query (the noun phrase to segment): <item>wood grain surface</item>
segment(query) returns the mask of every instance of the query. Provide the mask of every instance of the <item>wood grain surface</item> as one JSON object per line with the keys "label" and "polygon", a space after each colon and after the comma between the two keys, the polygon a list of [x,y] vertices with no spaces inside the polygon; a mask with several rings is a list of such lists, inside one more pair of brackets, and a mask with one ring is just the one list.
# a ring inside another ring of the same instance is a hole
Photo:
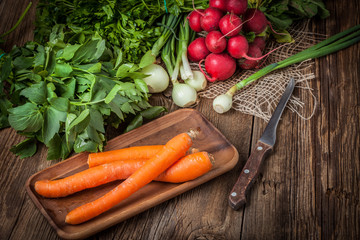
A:
{"label": "wood grain surface", "polygon": [[[277,142],[272,153],[264,163],[263,168],[252,189],[247,203],[240,211],[235,211],[228,206],[228,195],[251,151],[266,125],[263,120],[234,111],[221,115],[214,112],[211,107],[212,100],[202,99],[196,109],[204,115],[235,146],[239,153],[239,161],[233,170],[172,199],[154,207],[89,238],[92,239],[166,239],[222,239],[226,240],[243,239],[360,239],[360,209],[359,205],[360,191],[360,56],[360,43],[334,54],[316,60],[313,68],[316,78],[309,83],[317,100],[315,115],[309,120],[304,120],[291,111],[285,111],[278,127]],[[0,239],[59,239],[57,234],[33,203],[25,191],[25,182],[32,175],[60,161],[46,161],[46,149],[41,147],[34,157],[20,160],[8,150],[22,139],[13,129],[7,128],[0,131]],[[329,0],[325,2],[332,16],[325,20],[315,19],[311,21],[311,31],[329,36],[360,23],[360,2],[356,0],[344,1]],[[0,34],[10,29],[27,5],[28,0],[0,0]],[[32,37],[34,15],[29,14],[15,32],[8,36],[6,44],[2,48],[10,49],[13,44],[20,45]],[[177,110],[166,93],[152,97],[152,103],[166,106],[170,112]],[[313,99],[309,99],[309,103],[301,110],[303,115],[310,115],[314,109]],[[110,140],[120,134],[115,129],[108,129],[107,135]],[[304,91],[295,88],[294,95],[306,98]],[[34,14],[34,8],[30,13]]]}

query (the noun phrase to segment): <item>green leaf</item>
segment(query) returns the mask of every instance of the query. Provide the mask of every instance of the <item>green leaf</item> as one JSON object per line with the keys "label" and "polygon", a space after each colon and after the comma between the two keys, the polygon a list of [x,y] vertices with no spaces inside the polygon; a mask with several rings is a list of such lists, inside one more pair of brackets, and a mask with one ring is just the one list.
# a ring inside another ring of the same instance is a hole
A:
{"label": "green leaf", "polygon": [[141,79],[134,79],[135,85],[138,90],[144,93],[148,93],[149,92],[147,84]]}
{"label": "green leaf", "polygon": [[32,66],[34,61],[35,60],[31,57],[26,57],[20,56],[18,57],[13,60],[13,64],[15,68],[20,69],[26,69]]}
{"label": "green leaf", "polygon": [[88,125],[90,120],[89,117],[89,109],[85,109],[76,117],[77,118],[73,120],[69,126],[68,130],[70,130],[76,126],[76,131],[79,132],[83,131],[87,126]]}
{"label": "green leaf", "polygon": [[167,111],[167,109],[165,107],[161,106],[154,106],[140,112],[140,113],[144,118],[149,120],[153,119],[157,117],[163,112]]}
{"label": "green leaf", "polygon": [[88,135],[86,131],[85,131],[78,135],[75,141],[74,147],[74,151],[77,153],[88,151],[86,152],[97,152],[98,148],[98,144],[91,140],[90,140]]}
{"label": "green leaf", "polygon": [[20,156],[20,159],[33,156],[36,152],[37,151],[36,140],[35,138],[28,138],[26,139],[13,147],[9,150],[18,156]]}
{"label": "green leaf", "polygon": [[146,52],[145,55],[141,58],[139,66],[141,68],[143,68],[149,65],[154,63],[156,61],[156,57],[153,55],[151,50],[150,50]]}
{"label": "green leaf", "polygon": [[293,43],[295,40],[291,37],[290,33],[286,30],[280,30],[277,32],[282,33],[281,35],[279,34],[274,33],[272,34],[275,38],[277,42],[282,43]]}
{"label": "green leaf", "polygon": [[115,97],[117,95],[118,91],[122,89],[122,86],[118,84],[114,86],[106,97],[105,99],[105,103],[107,104],[111,102]]}
{"label": "green leaf", "polygon": [[1,66],[0,77],[0,82],[2,82],[6,80],[9,76],[11,72],[12,69],[11,64],[11,58],[6,56],[3,57],[5,57],[5,61],[4,62]]}
{"label": "green leaf", "polygon": [[51,106],[60,111],[67,112],[69,108],[69,100],[67,98],[61,97],[57,97],[55,98],[51,98],[49,102],[50,102]]}
{"label": "green leaf", "polygon": [[126,103],[122,104],[120,108],[122,112],[127,113],[129,113],[136,114],[134,110],[129,102],[124,102]]}
{"label": "green leaf", "polygon": [[143,121],[143,117],[139,114],[134,117],[134,118],[128,125],[124,132],[128,132],[142,125]]}
{"label": "green leaf", "polygon": [[38,109],[37,105],[29,102],[23,105],[13,108],[9,109],[9,122],[11,126],[12,127],[16,130],[18,131],[31,132],[36,132],[41,129],[44,120],[39,108]]}
{"label": "green leaf", "polygon": [[43,140],[46,145],[48,144],[50,140],[54,137],[55,134],[59,132],[60,126],[60,120],[64,117],[58,114],[59,111],[57,111],[53,108],[52,107],[48,107],[45,112],[44,115],[44,121],[42,130],[43,136]]}
{"label": "green leaf", "polygon": [[72,45],[68,44],[64,49],[62,56],[66,61],[67,61],[71,60],[74,56],[75,52],[82,46],[80,44],[76,44]]}
{"label": "green leaf", "polygon": [[62,157],[62,140],[59,134],[55,134],[53,138],[50,140],[46,146],[48,147],[47,160],[54,160],[58,159]]}
{"label": "green leaf", "polygon": [[47,90],[45,82],[40,82],[36,84],[33,84],[29,87],[24,89],[20,92],[20,95],[24,96],[30,100],[38,104],[43,104],[46,100]]}
{"label": "green leaf", "polygon": [[69,64],[65,63],[59,63],[55,65],[55,76],[62,77],[69,77],[73,70],[71,66]]}
{"label": "green leaf", "polygon": [[76,137],[75,130],[74,132],[71,128],[70,130],[70,124],[75,120],[77,116],[76,115],[72,113],[68,113],[67,116],[65,123],[65,140],[67,148],[68,149],[72,149],[72,144],[73,146]]}
{"label": "green leaf", "polygon": [[49,75],[50,75],[54,72],[56,64],[56,57],[54,51],[53,51],[49,49],[47,49],[47,53],[48,55],[46,60],[46,64],[45,68],[48,74]]}
{"label": "green leaf", "polygon": [[91,108],[90,111],[90,121],[89,125],[96,129],[96,130],[100,132],[105,133],[104,124],[104,120],[102,114],[97,110],[93,108]]}

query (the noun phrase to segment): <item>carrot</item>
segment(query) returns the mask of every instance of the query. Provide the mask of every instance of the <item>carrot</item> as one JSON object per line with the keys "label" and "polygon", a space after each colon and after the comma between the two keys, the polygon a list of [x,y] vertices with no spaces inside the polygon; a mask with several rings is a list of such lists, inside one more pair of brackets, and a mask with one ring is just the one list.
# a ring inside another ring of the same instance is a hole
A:
{"label": "carrot", "polygon": [[68,213],[64,222],[71,224],[79,224],[91,219],[110,209],[117,204],[130,196],[144,186],[153,180],[180,158],[184,156],[192,144],[192,139],[189,135],[194,136],[194,132],[180,134],[174,137],[166,143],[166,144],[155,156],[151,158],[141,167],[125,180],[112,190],[101,197],[93,201],[76,208]]}
{"label": "carrot", "polygon": [[83,190],[88,188],[92,188],[113,181],[120,179],[125,179],[133,173],[137,169],[141,167],[147,159],[145,160],[129,160],[117,161],[87,169],[71,176],[56,180],[40,180],[35,183],[35,191],[39,194],[45,197],[51,198],[64,197]]}
{"label": "carrot", "polygon": [[213,157],[206,152],[197,152],[192,154],[191,154],[184,157],[175,163],[165,171],[158,176],[155,180],[158,181],[177,183],[189,181],[201,176],[210,171],[213,165]]}
{"label": "carrot", "polygon": [[133,159],[131,160],[140,159],[149,159],[155,155],[160,150],[161,150],[164,145],[150,145],[148,146],[137,146],[131,147],[115,150],[97,153],[93,153],[89,154],[88,159],[88,164],[90,168],[93,167],[106,163],[115,161],[120,160],[124,160]]}
{"label": "carrot", "polygon": [[[128,178],[133,173],[142,166],[144,165],[147,159],[141,160],[125,160],[112,162],[87,169],[83,171],[62,179],[50,181],[48,180],[40,180],[35,183],[35,189],[37,193],[45,197],[53,198],[64,197],[82,190],[98,186],[109,182]],[[212,167],[212,159],[207,152],[198,152],[185,156],[176,162],[165,171],[158,176],[155,180],[158,181],[176,183],[184,182],[192,180],[208,172]],[[77,184],[72,184],[76,181],[80,182]]]}

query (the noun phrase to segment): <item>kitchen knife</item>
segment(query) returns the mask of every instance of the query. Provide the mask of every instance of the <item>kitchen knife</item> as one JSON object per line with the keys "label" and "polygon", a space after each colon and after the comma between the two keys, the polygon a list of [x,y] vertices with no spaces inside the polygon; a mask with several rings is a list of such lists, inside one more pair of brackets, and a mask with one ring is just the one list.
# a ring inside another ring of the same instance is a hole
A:
{"label": "kitchen knife", "polygon": [[246,203],[246,197],[254,181],[257,177],[259,173],[261,165],[266,156],[272,149],[275,143],[276,139],[276,131],[279,120],[288,101],[293,91],[295,84],[294,79],[290,79],[290,81],[283,94],[272,116],[261,137],[257,143],[256,143],[255,147],[245,165],[229,196],[229,204],[233,209],[237,210]]}

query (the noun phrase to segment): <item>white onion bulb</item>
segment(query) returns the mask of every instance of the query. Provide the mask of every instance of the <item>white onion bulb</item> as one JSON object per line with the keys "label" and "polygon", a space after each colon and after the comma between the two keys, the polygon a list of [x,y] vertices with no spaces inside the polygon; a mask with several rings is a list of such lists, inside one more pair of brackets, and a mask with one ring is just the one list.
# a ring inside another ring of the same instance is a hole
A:
{"label": "white onion bulb", "polygon": [[180,107],[188,107],[196,103],[197,99],[197,93],[195,89],[188,85],[183,83],[176,83],[173,87],[172,94],[172,98],[175,104]]}
{"label": "white onion bulb", "polygon": [[168,87],[169,83],[169,78],[168,74],[165,69],[161,66],[156,64],[151,64],[143,68],[141,72],[150,76],[148,76],[143,79],[144,81],[147,85],[150,93],[159,93],[163,91]]}
{"label": "white onion bulb", "polygon": [[213,102],[213,109],[218,113],[224,113],[230,110],[232,106],[232,96],[231,96],[227,94],[223,94],[216,97]]}

